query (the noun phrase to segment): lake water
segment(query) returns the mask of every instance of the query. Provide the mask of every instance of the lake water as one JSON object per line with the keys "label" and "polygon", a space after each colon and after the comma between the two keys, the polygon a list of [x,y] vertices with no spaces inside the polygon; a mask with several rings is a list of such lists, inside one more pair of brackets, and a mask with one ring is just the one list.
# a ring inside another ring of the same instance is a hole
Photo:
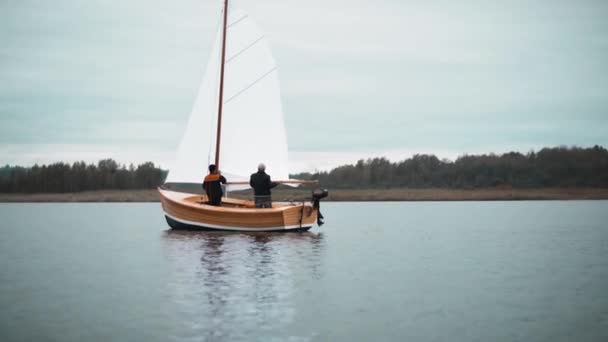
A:
{"label": "lake water", "polygon": [[168,231],[159,204],[0,204],[0,341],[436,341],[608,341],[608,201],[549,201],[545,202],[475,202],[323,203],[326,225],[306,233],[258,234]]}

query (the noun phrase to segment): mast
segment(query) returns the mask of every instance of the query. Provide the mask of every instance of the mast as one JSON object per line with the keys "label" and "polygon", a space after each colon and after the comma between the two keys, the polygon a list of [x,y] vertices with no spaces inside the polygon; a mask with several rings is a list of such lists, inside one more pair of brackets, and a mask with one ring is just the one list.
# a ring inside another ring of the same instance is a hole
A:
{"label": "mast", "polygon": [[216,143],[215,160],[216,170],[219,170],[220,152],[221,130],[222,117],[223,101],[224,75],[225,57],[226,47],[227,25],[228,1],[229,0],[225,0],[224,3],[223,31],[222,43],[220,71],[219,99],[218,106],[217,132],[216,135]]}

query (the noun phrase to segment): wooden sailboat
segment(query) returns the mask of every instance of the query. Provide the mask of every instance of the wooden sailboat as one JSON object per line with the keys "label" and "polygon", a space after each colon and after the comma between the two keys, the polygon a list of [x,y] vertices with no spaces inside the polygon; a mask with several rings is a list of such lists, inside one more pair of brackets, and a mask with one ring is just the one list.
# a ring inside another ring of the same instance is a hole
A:
{"label": "wooden sailboat", "polygon": [[[273,178],[284,179],[283,183],[293,186],[304,181],[288,180],[287,155],[287,142],[281,105],[279,85],[275,62],[265,39],[251,18],[242,11],[229,7],[228,0],[224,0],[222,25],[178,152],[175,165],[170,170],[165,186],[159,188],[161,203],[168,225],[175,229],[210,229],[248,231],[301,231],[310,229],[320,217],[319,200],[327,195],[327,191],[315,191],[309,200],[294,202],[272,202],[272,208],[256,208],[253,201],[223,198],[220,207],[208,205],[206,196],[170,190],[172,183],[201,183],[208,164],[214,163],[228,180],[227,190],[248,189],[249,176],[260,162],[264,162]],[[210,158],[214,150],[214,159]]]}

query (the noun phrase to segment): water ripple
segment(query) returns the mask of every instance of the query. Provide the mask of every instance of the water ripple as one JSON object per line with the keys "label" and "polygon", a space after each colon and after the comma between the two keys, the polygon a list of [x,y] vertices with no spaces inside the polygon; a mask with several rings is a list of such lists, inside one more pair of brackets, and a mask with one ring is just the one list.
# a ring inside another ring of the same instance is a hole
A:
{"label": "water ripple", "polygon": [[[321,278],[320,263],[324,247],[323,234],[309,232],[296,234],[270,233],[196,232],[175,231],[169,230],[164,235],[164,247],[174,273],[167,285],[167,293],[171,294],[171,302],[177,309],[178,319],[184,327],[172,336],[174,340],[185,341],[202,337],[206,340],[246,340],[254,333],[259,338],[265,334],[269,339],[273,333],[295,320],[295,307],[292,296],[299,277]],[[293,336],[294,340],[308,340],[304,337]]]}

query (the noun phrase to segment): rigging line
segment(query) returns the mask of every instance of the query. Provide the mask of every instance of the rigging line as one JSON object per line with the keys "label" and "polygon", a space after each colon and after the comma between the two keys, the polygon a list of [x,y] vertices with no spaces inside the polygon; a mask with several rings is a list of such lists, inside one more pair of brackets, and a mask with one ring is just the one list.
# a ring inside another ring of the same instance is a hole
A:
{"label": "rigging line", "polygon": [[247,18],[248,18],[248,15],[245,15],[243,16],[227,26],[229,28],[233,26]]}
{"label": "rigging line", "polygon": [[241,54],[252,47],[257,43],[262,40],[265,36],[263,35],[257,39],[241,50],[229,58],[227,59],[225,63],[228,63]]}
{"label": "rigging line", "polygon": [[249,85],[238,92],[234,95],[227,99],[224,103],[225,104],[229,103],[231,101],[243,93],[257,83],[263,79],[278,68],[275,65],[273,68],[261,76]]}
{"label": "rigging line", "polygon": [[[211,116],[211,120],[209,120],[209,147],[207,151],[207,165],[213,164],[211,154],[215,148],[215,128],[217,124],[217,117]],[[217,106],[217,100],[219,97],[219,87],[213,87],[214,106]],[[218,67],[214,74],[213,84],[219,85],[220,71]],[[222,57],[222,49],[218,48],[215,56],[218,60],[218,64]],[[221,20],[217,22],[215,30],[219,36],[222,24]],[[223,7],[221,12],[223,17],[224,11]],[[219,45],[219,41],[215,42]],[[212,47],[212,51],[216,48]]]}
{"label": "rigging line", "polygon": [[[214,129],[216,125],[215,119],[217,118],[211,115],[209,121],[209,142],[208,146],[207,165],[212,164],[212,150],[214,150],[213,146],[215,138]],[[219,75],[220,71],[218,67],[215,73],[215,78],[214,76],[213,84],[219,84]],[[220,28],[222,24],[221,20],[216,23],[216,27],[215,31],[219,34]],[[213,97],[216,101],[218,99],[218,95],[219,89],[214,87],[214,92]],[[216,58],[217,56],[218,62],[221,58],[221,49],[217,49],[217,53]],[[224,8],[222,8],[221,13],[223,17]],[[212,47],[212,51],[214,50],[215,42]],[[217,102],[214,102],[214,105],[217,106]],[[212,59],[214,57],[209,57]]]}

